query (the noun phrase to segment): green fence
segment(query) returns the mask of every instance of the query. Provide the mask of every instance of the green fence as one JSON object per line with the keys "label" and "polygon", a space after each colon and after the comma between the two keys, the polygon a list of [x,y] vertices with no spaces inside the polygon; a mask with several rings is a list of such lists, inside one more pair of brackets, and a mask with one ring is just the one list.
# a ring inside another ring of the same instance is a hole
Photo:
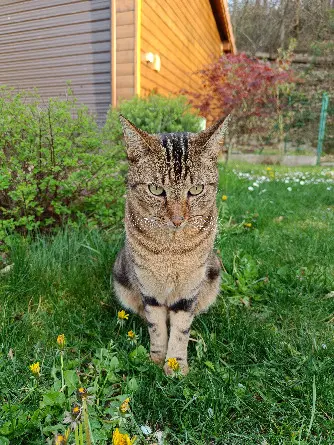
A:
{"label": "green fence", "polygon": [[269,104],[266,116],[245,120],[239,119],[230,126],[228,142],[230,152],[235,153],[262,154],[273,155],[277,154],[292,155],[310,155],[317,156],[319,161],[323,153],[334,154],[334,111],[333,100],[327,92],[317,92],[307,95],[297,91],[280,98],[279,108],[273,104]]}

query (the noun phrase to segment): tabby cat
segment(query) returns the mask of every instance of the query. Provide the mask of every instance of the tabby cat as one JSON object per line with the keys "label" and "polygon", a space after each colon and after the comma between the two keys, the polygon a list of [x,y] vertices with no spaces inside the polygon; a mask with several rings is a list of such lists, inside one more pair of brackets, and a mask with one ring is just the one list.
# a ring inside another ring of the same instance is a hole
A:
{"label": "tabby cat", "polygon": [[[128,120],[121,116],[129,164],[125,219],[126,238],[125,245],[118,255],[113,270],[114,289],[119,300],[124,307],[140,315],[147,321],[150,337],[150,357],[156,364],[164,365],[166,375],[173,372],[168,363],[168,358],[176,358],[183,374],[188,373],[187,350],[191,325],[195,315],[204,311],[215,301],[220,285],[220,262],[213,250],[217,219],[216,196],[218,179],[217,158],[227,122],[222,120],[208,129],[197,134],[185,133],[149,134],[137,128]],[[170,327],[168,336],[168,319]]]}

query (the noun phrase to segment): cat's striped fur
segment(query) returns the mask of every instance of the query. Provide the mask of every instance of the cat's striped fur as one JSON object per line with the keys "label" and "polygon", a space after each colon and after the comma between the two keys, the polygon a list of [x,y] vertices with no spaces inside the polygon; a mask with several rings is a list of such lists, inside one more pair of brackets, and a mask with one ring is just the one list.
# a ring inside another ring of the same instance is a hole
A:
{"label": "cat's striped fur", "polygon": [[[216,164],[220,141],[226,128],[226,122],[221,121],[209,129],[198,134],[180,133],[150,135],[137,128],[121,115],[129,162],[128,183],[125,216],[126,241],[115,262],[113,273],[115,292],[123,306],[139,314],[147,320],[151,343],[150,355],[153,361],[163,365],[168,358],[177,358],[183,373],[188,372],[187,349],[191,324],[195,315],[207,309],[215,300],[218,292],[220,280],[220,262],[213,250],[217,219],[216,198],[218,175]],[[152,184],[162,188],[164,192],[159,196],[153,195],[148,187]],[[194,197],[188,191],[194,186],[203,186],[203,191]],[[166,373],[172,372],[167,363],[164,368]],[[168,319],[171,327],[168,337]]]}

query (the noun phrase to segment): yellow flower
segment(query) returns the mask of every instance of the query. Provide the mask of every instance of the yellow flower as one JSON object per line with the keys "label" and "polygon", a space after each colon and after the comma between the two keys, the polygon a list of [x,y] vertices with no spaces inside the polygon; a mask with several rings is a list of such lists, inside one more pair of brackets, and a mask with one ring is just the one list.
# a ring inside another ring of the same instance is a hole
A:
{"label": "yellow flower", "polygon": [[35,376],[39,376],[40,374],[40,366],[39,362],[36,362],[29,366],[29,367],[31,371]]}
{"label": "yellow flower", "polygon": [[267,167],[266,169],[268,172],[274,169],[270,168],[272,167]]}
{"label": "yellow flower", "polygon": [[80,414],[81,410],[79,406],[77,405],[76,405],[72,408],[72,412],[71,410],[73,416],[76,417]]}
{"label": "yellow flower", "polygon": [[65,344],[65,336],[64,334],[60,334],[59,336],[58,334],[57,340],[57,344],[62,348],[64,348]]}
{"label": "yellow flower", "polygon": [[65,445],[67,444],[67,440],[66,435],[64,436],[61,434],[57,434],[57,436],[55,436],[53,444],[56,445]]}
{"label": "yellow flower", "polygon": [[87,390],[85,388],[81,387],[77,389],[77,395],[78,399],[82,400],[83,399],[87,398]]}
{"label": "yellow flower", "polygon": [[67,444],[70,433],[70,429],[68,428],[63,436],[62,434],[57,434],[54,438],[53,445],[65,445]]}
{"label": "yellow flower", "polygon": [[176,358],[169,358],[167,361],[168,366],[173,370],[175,371],[179,370],[180,365],[179,364]]}
{"label": "yellow flower", "polygon": [[222,197],[222,201],[226,201],[228,198],[228,196],[227,195],[223,195]]}
{"label": "yellow flower", "polygon": [[135,437],[131,439],[130,438],[128,434],[124,434],[120,433],[118,428],[117,427],[113,433],[113,440],[112,444],[115,445],[132,445],[134,442],[136,438]]}
{"label": "yellow flower", "polygon": [[127,340],[133,345],[137,343],[138,336],[134,331],[130,330],[129,332],[128,330],[127,336]]}
{"label": "yellow flower", "polygon": [[126,313],[125,310],[120,310],[122,311],[118,311],[118,319],[123,320],[127,320],[129,318],[129,314]]}
{"label": "yellow flower", "polygon": [[126,398],[122,404],[120,406],[120,411],[123,413],[127,412],[129,410],[129,406],[130,398]]}
{"label": "yellow flower", "polygon": [[248,228],[251,228],[252,227],[252,223],[246,223],[245,222],[244,227]]}

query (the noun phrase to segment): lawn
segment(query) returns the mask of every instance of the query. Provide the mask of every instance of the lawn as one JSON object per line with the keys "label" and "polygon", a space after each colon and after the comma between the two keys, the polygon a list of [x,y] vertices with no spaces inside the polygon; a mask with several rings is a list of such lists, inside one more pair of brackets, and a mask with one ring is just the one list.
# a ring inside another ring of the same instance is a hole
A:
{"label": "lawn", "polygon": [[[123,320],[118,318],[119,307],[110,291],[110,274],[115,256],[123,240],[123,230],[81,230],[67,229],[51,237],[42,236],[14,241],[7,262],[14,265],[8,272],[0,274],[1,337],[0,342],[0,444],[45,444],[48,437],[50,444],[55,433],[64,433],[68,425],[63,423],[65,412],[77,405],[83,421],[68,439],[68,444],[79,443],[87,430],[85,443],[110,444],[115,427],[137,438],[137,444],[262,445],[287,444],[334,444],[334,175],[327,169],[292,169],[277,167],[231,165],[226,169],[221,165],[219,196],[220,227],[216,245],[223,262],[222,289],[216,304],[208,313],[198,317],[192,327],[189,349],[190,374],[185,377],[168,377],[146,358],[150,340],[145,324],[134,314]],[[28,366],[38,362],[41,368],[33,373]],[[65,334],[66,344],[56,341],[59,334]]]}

